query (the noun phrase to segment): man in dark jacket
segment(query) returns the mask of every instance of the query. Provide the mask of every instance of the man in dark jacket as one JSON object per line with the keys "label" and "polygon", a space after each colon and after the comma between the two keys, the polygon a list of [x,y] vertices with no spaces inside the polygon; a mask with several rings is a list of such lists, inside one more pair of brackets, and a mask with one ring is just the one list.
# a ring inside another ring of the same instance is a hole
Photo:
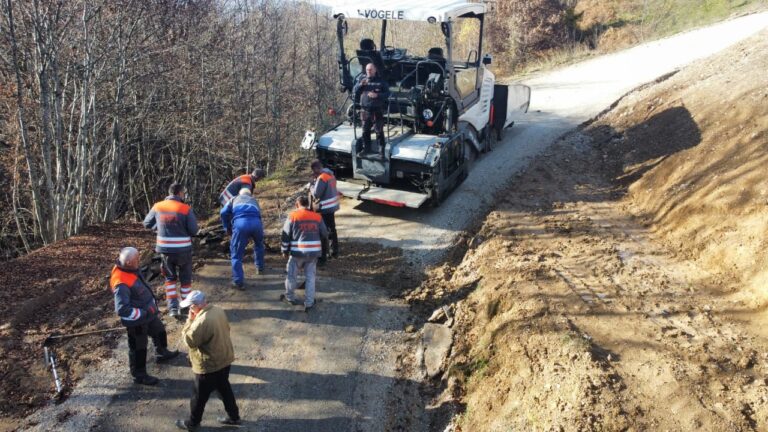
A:
{"label": "man in dark jacket", "polygon": [[139,264],[139,251],[132,247],[125,247],[120,252],[117,264],[112,270],[110,280],[110,287],[114,295],[115,309],[128,333],[129,359],[130,370],[135,384],[154,385],[158,383],[158,379],[148,374],[146,368],[146,360],[148,341],[148,337],[152,338],[156,353],[156,360],[160,362],[169,360],[179,355],[178,351],[171,351],[167,349],[167,335],[163,324],[158,315],[158,308],[151,289],[138,272]]}
{"label": "man in dark jacket", "polygon": [[384,112],[388,105],[389,91],[388,83],[378,75],[377,68],[373,63],[369,63],[366,67],[366,76],[361,79],[353,88],[355,100],[360,100],[363,135],[364,152],[368,154],[371,150],[371,129],[375,129],[380,154],[383,158],[385,154],[385,146],[386,142],[384,132]]}
{"label": "man in dark jacket", "polygon": [[194,212],[190,206],[184,202],[185,194],[184,186],[178,183],[174,183],[169,190],[170,195],[163,200],[155,204],[147,215],[143,223],[146,228],[155,229],[157,233],[156,244],[156,252],[161,253],[162,263],[161,269],[166,280],[165,285],[165,290],[169,313],[173,317],[180,319],[179,304],[179,293],[182,300],[191,292],[192,270],[192,236],[196,235],[198,228]]}
{"label": "man in dark jacket", "polygon": [[328,238],[328,232],[321,215],[309,209],[309,198],[305,196],[299,196],[296,201],[296,209],[288,215],[281,233],[281,251],[284,257],[288,259],[286,270],[285,293],[280,295],[280,300],[292,304],[298,304],[298,300],[295,295],[299,270],[304,270],[305,276],[305,292],[304,309],[307,313],[315,306],[315,278],[317,259],[322,255],[322,243]]}
{"label": "man in dark jacket", "polygon": [[[340,206],[340,198],[336,186],[337,182],[333,172],[329,169],[324,167],[320,160],[316,159],[311,162],[310,166],[313,173],[314,181],[310,189],[312,204],[312,210],[320,213],[329,233],[329,240],[332,258],[337,258],[339,254],[339,247],[335,221],[335,212],[339,210]],[[328,246],[324,241],[322,255],[319,260],[320,265],[324,264],[328,255]]]}
{"label": "man in dark jacket", "polygon": [[252,173],[239,176],[232,180],[225,188],[219,196],[220,205],[224,206],[231,200],[238,195],[239,191],[244,187],[249,188],[252,192],[255,192],[255,183],[264,178],[265,176],[265,171],[260,168],[256,168]]}

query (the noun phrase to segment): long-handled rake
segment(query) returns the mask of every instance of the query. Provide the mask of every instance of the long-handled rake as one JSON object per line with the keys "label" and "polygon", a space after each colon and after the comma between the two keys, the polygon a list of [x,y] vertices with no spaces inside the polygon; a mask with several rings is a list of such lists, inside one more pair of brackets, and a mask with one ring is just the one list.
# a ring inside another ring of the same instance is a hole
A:
{"label": "long-handled rake", "polygon": [[124,330],[124,327],[113,328],[68,334],[59,334],[53,333],[46,338],[43,343],[44,357],[46,368],[50,367],[54,380],[56,392],[53,398],[58,401],[62,399],[64,388],[57,370],[57,358],[53,346],[57,342],[68,339],[96,334],[106,333],[115,331]]}

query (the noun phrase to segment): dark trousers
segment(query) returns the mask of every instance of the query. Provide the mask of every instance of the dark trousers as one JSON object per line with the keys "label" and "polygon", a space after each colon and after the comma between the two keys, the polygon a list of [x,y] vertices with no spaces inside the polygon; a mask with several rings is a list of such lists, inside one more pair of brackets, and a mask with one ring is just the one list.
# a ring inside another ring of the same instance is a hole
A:
{"label": "dark trousers", "polygon": [[231,420],[240,420],[239,412],[229,379],[230,365],[218,371],[206,374],[195,374],[194,385],[194,392],[190,404],[190,423],[193,425],[200,425],[206,404],[212,392],[217,391],[221,397],[224,404],[225,410]]}
{"label": "dark trousers", "polygon": [[167,334],[164,325],[156,315],[153,320],[141,325],[132,327],[127,327],[129,352],[129,360],[130,370],[133,377],[147,376],[146,365],[148,338],[152,338],[157,353],[163,348],[167,348]]}
{"label": "dark trousers", "polygon": [[382,110],[362,110],[361,114],[362,122],[364,151],[367,153],[371,152],[371,132],[373,128],[377,136],[377,142],[379,146],[379,153],[384,154],[385,148],[384,121],[384,116]]}
{"label": "dark trousers", "polygon": [[179,304],[179,296],[183,300],[191,292],[192,270],[192,251],[175,253],[161,253],[161,270],[165,278],[165,283],[166,299],[170,308],[177,308]]}
{"label": "dark trousers", "polygon": [[322,257],[327,259],[329,244],[330,243],[331,254],[335,257],[339,254],[339,246],[335,220],[335,213],[321,213],[323,221],[327,228],[329,232],[329,242],[324,242],[322,242],[323,249],[322,250]]}

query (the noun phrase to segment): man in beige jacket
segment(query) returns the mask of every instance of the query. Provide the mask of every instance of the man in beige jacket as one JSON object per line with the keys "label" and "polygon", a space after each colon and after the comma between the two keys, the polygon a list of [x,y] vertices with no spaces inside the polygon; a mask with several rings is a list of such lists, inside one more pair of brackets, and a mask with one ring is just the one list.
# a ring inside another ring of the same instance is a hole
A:
{"label": "man in beige jacket", "polygon": [[181,303],[182,308],[189,307],[189,317],[183,328],[181,337],[189,348],[189,356],[195,376],[194,391],[190,404],[190,417],[186,420],[176,420],[176,426],[182,430],[196,431],[200,426],[205,406],[212,392],[219,391],[228,417],[218,417],[218,422],[225,425],[237,425],[241,423],[239,412],[229,379],[230,366],[234,360],[234,351],[230,336],[230,327],[225,310],[207,303],[205,295],[199,291],[192,291]]}

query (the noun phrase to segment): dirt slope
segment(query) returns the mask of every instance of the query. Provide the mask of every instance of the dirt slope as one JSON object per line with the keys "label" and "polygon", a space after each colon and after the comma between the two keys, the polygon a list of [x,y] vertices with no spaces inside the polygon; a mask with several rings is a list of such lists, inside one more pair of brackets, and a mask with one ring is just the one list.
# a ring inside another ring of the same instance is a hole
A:
{"label": "dirt slope", "polygon": [[[624,160],[614,167],[630,184],[628,201],[631,211],[642,218],[664,240],[687,256],[699,260],[702,265],[726,273],[732,281],[730,289],[750,288],[746,295],[756,295],[761,305],[766,299],[764,290],[768,282],[768,250],[767,246],[768,217],[768,76],[768,30],[728,54],[716,57],[705,65],[684,70],[669,80],[623,101],[614,112],[592,128],[604,151],[626,153]],[[622,136],[618,141],[608,136],[610,129]],[[664,149],[674,145],[679,151],[667,153]]]}
{"label": "dirt slope", "polygon": [[444,268],[411,298],[416,304],[454,303],[459,338],[441,385],[447,388],[434,404],[449,402],[462,413],[452,420],[456,431],[549,430],[764,430],[768,427],[768,341],[761,330],[763,300],[752,300],[764,270],[767,216],[765,197],[766,135],[768,31],[721,54],[697,63],[660,84],[627,96],[615,109],[580,132],[573,133],[537,159],[512,182],[471,243],[473,247],[458,266]]}
{"label": "dirt slope", "polygon": [[[107,290],[105,278],[108,274],[118,248],[131,244],[146,252],[153,243],[153,236],[137,224],[110,224],[87,228],[82,234],[43,248],[23,257],[0,263],[0,374],[2,380],[0,387],[0,417],[17,417],[25,415],[49,401],[54,392],[52,376],[43,364],[42,341],[53,331],[74,332],[113,327],[119,324],[114,316],[112,298]],[[116,339],[110,335],[84,337],[75,344],[63,343],[57,351],[62,371],[68,371],[62,377],[65,384],[69,386],[78,379],[91,364],[110,354],[110,348]]]}

